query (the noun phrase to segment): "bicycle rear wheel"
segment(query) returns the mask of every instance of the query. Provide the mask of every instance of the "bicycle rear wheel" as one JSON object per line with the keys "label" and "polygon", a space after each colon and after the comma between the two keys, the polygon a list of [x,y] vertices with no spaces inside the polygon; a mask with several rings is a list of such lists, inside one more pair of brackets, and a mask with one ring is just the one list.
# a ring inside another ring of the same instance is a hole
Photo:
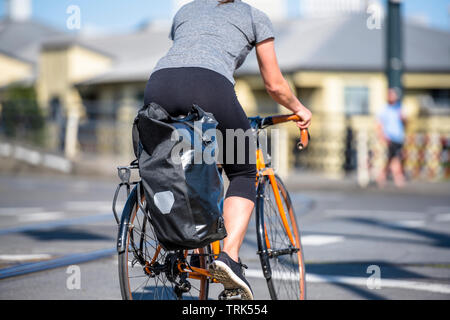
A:
{"label": "bicycle rear wheel", "polygon": [[[183,251],[166,251],[160,246],[151,223],[146,214],[135,201],[130,212],[123,212],[123,215],[129,215],[127,230],[125,234],[125,250],[118,255],[119,275],[122,296],[123,300],[160,300],[193,299],[203,300],[208,299],[209,285],[209,280],[206,276],[199,279],[187,279],[187,273],[179,272],[177,259],[188,259],[195,250]],[[206,268],[206,248],[196,249],[199,254],[200,268]]]}
{"label": "bicycle rear wheel", "polygon": [[266,176],[260,180],[258,187],[258,194],[256,206],[256,211],[257,237],[261,264],[268,286],[270,295],[273,300],[302,300],[306,298],[305,272],[303,254],[301,243],[300,234],[293,206],[288,192],[281,180],[277,175],[274,180],[279,192],[282,206],[283,206],[288,226],[291,232],[294,244],[292,245],[289,237],[281,217],[281,213],[277,205],[273,185],[269,178]]}

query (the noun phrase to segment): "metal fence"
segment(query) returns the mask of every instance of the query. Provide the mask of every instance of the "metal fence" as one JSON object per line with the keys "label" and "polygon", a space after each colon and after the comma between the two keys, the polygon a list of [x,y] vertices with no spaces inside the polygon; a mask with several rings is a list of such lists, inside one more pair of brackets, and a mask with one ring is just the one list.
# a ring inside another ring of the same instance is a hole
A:
{"label": "metal fence", "polygon": [[[0,116],[0,139],[4,142],[13,142],[25,146],[32,146],[61,155],[67,155],[67,136],[71,127],[75,126],[76,138],[76,154],[107,155],[115,156],[119,155],[132,156],[131,128],[133,120],[140,105],[131,103],[126,107],[120,107],[112,101],[83,101],[82,112],[75,120],[53,106],[42,108],[43,112],[30,111],[22,112],[31,104],[26,101],[2,101]],[[386,151],[376,138],[374,126],[375,120],[373,116],[353,116],[337,115],[329,116],[316,114],[311,132],[312,142],[308,149],[299,153],[295,147],[298,132],[288,135],[289,147],[285,151],[291,167],[334,174],[343,174],[355,171],[362,186],[372,182],[385,161]],[[407,176],[412,179],[441,180],[450,178],[450,129],[448,125],[450,119],[443,117],[428,117],[428,118],[409,125],[404,150],[404,169]],[[11,106],[22,105],[19,112],[15,113]]]}

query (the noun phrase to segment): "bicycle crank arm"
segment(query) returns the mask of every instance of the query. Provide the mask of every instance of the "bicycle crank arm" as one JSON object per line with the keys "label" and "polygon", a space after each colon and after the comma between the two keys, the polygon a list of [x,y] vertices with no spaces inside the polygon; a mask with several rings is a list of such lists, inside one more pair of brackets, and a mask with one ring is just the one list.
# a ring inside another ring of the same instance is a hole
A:
{"label": "bicycle crank arm", "polygon": [[269,250],[269,256],[271,257],[275,257],[283,255],[290,255],[298,252],[300,250],[297,248],[286,248],[288,249],[273,250]]}
{"label": "bicycle crank arm", "polygon": [[265,254],[271,258],[283,255],[290,255],[296,253],[301,249],[298,248],[285,248],[287,249],[283,249],[273,250],[272,249],[261,251],[257,251],[257,254]]}
{"label": "bicycle crank arm", "polygon": [[242,300],[242,295],[240,291],[240,289],[234,289],[232,290],[225,290],[220,293],[218,299],[221,300]]}

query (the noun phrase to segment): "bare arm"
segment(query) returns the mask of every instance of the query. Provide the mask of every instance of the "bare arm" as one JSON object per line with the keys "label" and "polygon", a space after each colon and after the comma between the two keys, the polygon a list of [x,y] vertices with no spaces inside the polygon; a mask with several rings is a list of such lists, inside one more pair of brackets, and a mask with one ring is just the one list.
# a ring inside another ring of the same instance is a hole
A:
{"label": "bare arm", "polygon": [[282,105],[296,114],[303,120],[296,123],[302,129],[308,128],[310,125],[312,116],[310,111],[299,101],[290,88],[288,83],[282,74],[277,61],[273,39],[269,39],[256,44],[256,52],[261,75],[263,79],[266,89],[270,96],[278,103]]}

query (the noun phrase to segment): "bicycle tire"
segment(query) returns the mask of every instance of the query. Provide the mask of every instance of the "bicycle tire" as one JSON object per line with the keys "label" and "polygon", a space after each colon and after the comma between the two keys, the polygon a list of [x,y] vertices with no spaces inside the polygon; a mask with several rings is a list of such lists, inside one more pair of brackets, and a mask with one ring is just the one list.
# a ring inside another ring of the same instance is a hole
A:
{"label": "bicycle tire", "polygon": [[[285,212],[292,234],[295,244],[295,248],[299,250],[294,252],[290,243],[287,233],[283,227],[275,200],[272,187],[269,178],[265,176],[259,180],[257,191],[256,214],[256,219],[257,239],[261,266],[266,279],[271,299],[274,300],[302,300],[306,299],[305,271],[303,253],[298,225],[293,206],[288,191],[280,178],[275,175],[275,180],[278,187]],[[290,249],[291,254],[285,254],[275,255],[276,252],[281,252]],[[266,240],[267,236],[269,245]]]}
{"label": "bicycle tire", "polygon": [[[144,266],[137,258],[132,243],[136,246],[135,235],[142,235],[142,229],[144,229],[144,241],[139,241],[140,245],[144,244],[145,262],[153,258],[158,247],[158,242],[154,233],[153,228],[147,216],[137,204],[137,199],[135,190],[134,189],[129,198],[134,195],[133,204],[129,206],[125,206],[122,216],[121,223],[129,223],[125,235],[125,247],[123,251],[118,253],[118,262],[119,280],[122,298],[124,300],[161,300],[192,299],[207,300],[209,292],[209,279],[205,277],[200,280],[193,280],[189,279],[190,284],[194,282],[188,294],[183,294],[180,298],[175,291],[175,285],[169,280],[165,271],[152,277],[145,273]],[[170,254],[176,254],[172,251],[167,252],[161,247],[156,262],[162,265]],[[206,269],[207,265],[206,256],[199,255],[200,267]],[[208,248],[203,248],[199,249],[200,254],[209,252]],[[142,280],[134,280],[142,277]],[[143,216],[140,220],[138,216]],[[149,245],[151,241],[154,245]]]}

